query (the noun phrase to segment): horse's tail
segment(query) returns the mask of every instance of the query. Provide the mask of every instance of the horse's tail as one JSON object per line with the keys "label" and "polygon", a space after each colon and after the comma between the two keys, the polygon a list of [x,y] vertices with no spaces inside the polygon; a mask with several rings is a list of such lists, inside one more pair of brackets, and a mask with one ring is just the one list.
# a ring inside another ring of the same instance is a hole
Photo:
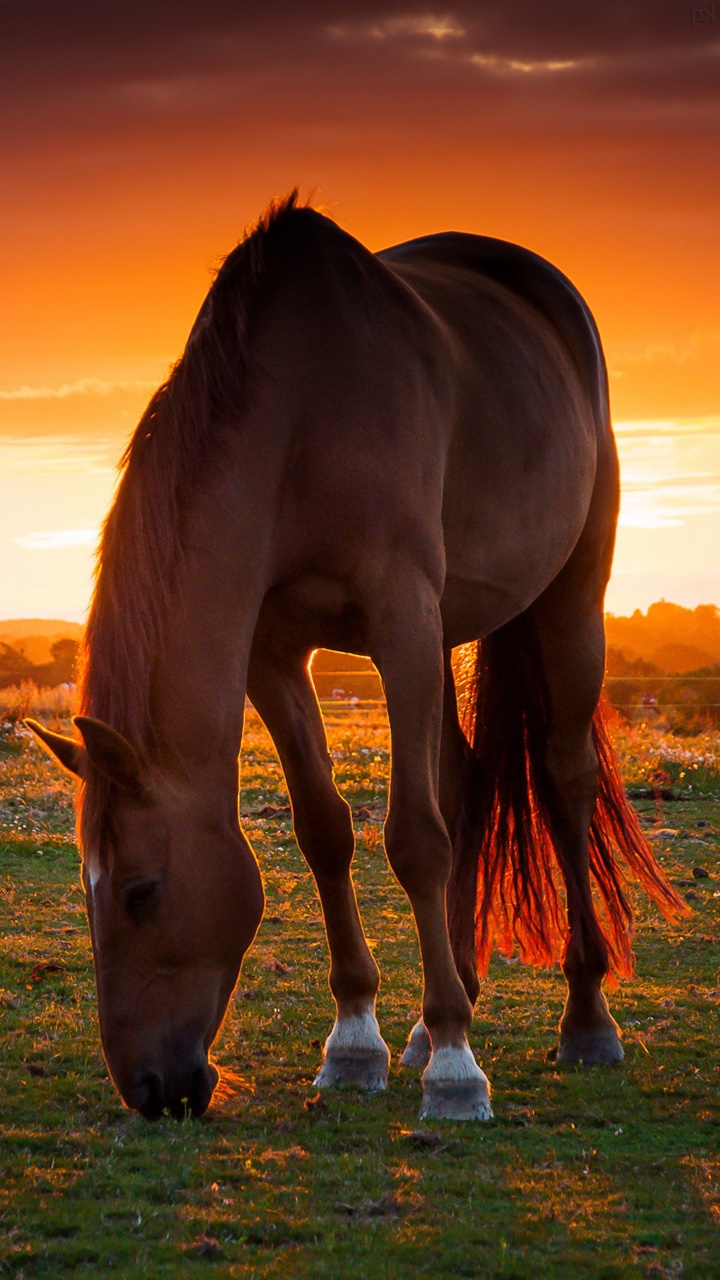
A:
{"label": "horse's tail", "polygon": [[[517,947],[522,961],[550,965],[562,958],[568,931],[558,860],[551,836],[553,788],[546,764],[550,711],[541,655],[532,619],[523,614],[478,643],[466,701],[465,726],[470,741],[448,898],[448,918],[455,954],[461,971],[476,967],[485,973],[493,945],[509,956]],[[607,727],[607,712],[599,705],[591,728],[599,767],[598,796],[590,831],[590,870],[595,883],[599,920],[590,912],[580,923],[585,935],[607,959],[611,976],[626,976],[632,972],[631,930],[632,912],[618,854],[668,919],[687,913],[687,907],[663,874],[643,833],[636,814],[627,799]],[[575,875],[573,867],[564,868],[567,876]]]}

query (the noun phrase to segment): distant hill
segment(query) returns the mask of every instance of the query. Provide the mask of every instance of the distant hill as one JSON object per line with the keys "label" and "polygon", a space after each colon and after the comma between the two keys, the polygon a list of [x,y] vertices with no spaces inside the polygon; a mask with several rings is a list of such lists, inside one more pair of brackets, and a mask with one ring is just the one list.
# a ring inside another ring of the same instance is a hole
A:
{"label": "distant hill", "polygon": [[23,619],[0,620],[0,637],[11,636],[16,638],[25,634],[30,634],[38,636],[60,635],[66,637],[79,639],[82,635],[84,628],[82,624],[72,621],[56,619],[32,619]]}

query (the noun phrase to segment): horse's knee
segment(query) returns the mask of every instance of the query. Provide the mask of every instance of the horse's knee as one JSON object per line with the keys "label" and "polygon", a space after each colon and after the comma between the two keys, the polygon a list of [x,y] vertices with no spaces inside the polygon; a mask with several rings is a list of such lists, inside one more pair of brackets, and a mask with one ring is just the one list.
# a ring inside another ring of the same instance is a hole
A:
{"label": "horse's knee", "polygon": [[452,863],[452,848],[447,829],[439,810],[417,811],[392,811],[392,805],[384,830],[384,843],[390,865],[400,884],[410,896],[424,894],[445,886],[449,879]]}
{"label": "horse's knee", "polygon": [[332,795],[324,797],[322,803],[297,805],[294,814],[294,828],[298,845],[311,868],[317,874],[328,877],[347,874],[353,859],[355,843],[351,809],[345,800],[333,791]]}

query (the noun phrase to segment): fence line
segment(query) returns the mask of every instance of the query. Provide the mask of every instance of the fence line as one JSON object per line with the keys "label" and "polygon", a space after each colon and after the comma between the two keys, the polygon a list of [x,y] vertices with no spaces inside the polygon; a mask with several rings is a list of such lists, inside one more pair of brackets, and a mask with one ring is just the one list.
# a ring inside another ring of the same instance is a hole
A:
{"label": "fence line", "polygon": [[[691,683],[693,682],[704,683],[711,680],[720,680],[720,669],[717,674],[704,675],[691,675],[685,676],[681,674],[671,675],[606,675],[605,682],[628,682],[649,681],[654,683],[673,682]],[[369,677],[381,680],[380,674],[374,669],[361,669],[346,671],[330,671],[320,670],[316,672],[311,669],[313,677],[317,676],[338,678],[343,677]]]}
{"label": "fence line", "polygon": [[[695,711],[720,709],[720,703],[697,703],[693,702],[671,703],[664,702],[642,703],[631,702],[618,704],[620,709],[636,708],[646,710],[677,709],[688,711]],[[318,697],[318,701],[323,708],[346,708],[383,707],[387,704],[384,698],[372,699],[351,698],[343,699],[336,698]]]}
{"label": "fence line", "polygon": [[[606,676],[604,687],[611,705],[624,712],[642,712],[683,711],[689,714],[720,710],[720,702],[696,702],[692,699],[681,702],[651,701],[614,702],[612,695],[613,686],[628,684],[649,686],[646,692],[657,686],[677,684],[688,685],[697,684],[701,685],[716,681],[720,687],[720,673],[706,676],[692,675],[636,675]],[[386,704],[384,696],[372,698],[362,698],[358,696],[334,697],[318,691],[318,700],[324,712],[330,712],[333,708],[339,712],[368,710],[384,708]],[[376,670],[367,668],[348,670],[319,670],[311,673],[314,679],[354,680],[373,678],[382,686],[381,677]]]}

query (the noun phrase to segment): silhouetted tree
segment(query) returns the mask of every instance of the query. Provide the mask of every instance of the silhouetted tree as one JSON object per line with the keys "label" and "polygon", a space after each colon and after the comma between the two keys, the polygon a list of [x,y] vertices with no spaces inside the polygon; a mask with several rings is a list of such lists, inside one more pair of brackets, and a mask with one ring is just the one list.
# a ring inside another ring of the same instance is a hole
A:
{"label": "silhouetted tree", "polygon": [[12,675],[20,679],[27,678],[34,666],[23,652],[4,642],[0,642],[0,672],[3,676]]}

